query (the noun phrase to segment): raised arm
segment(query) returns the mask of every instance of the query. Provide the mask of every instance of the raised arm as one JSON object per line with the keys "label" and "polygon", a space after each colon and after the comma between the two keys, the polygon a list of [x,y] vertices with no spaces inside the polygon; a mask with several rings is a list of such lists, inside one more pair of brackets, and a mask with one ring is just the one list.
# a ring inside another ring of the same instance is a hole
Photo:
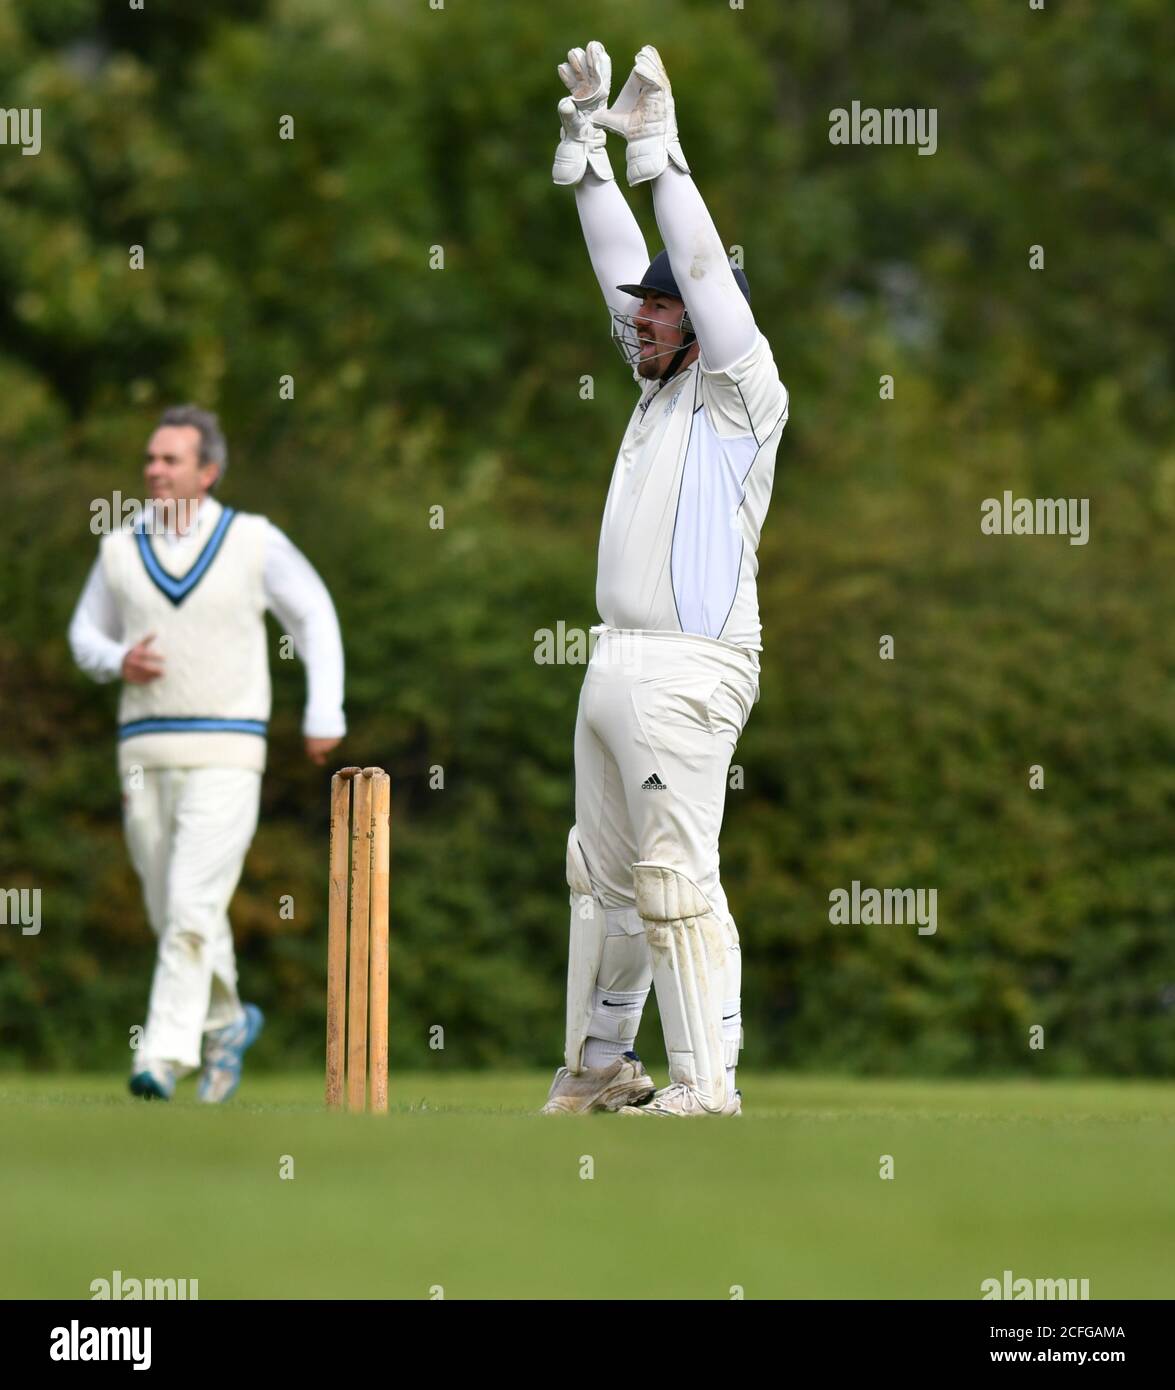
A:
{"label": "raised arm", "polygon": [[651,181],[658,225],[706,367],[721,372],[742,358],[753,346],[758,336],[753,315],[736,282],[720,238],[704,202],[693,181],[678,138],[672,89],[658,50],[646,44],[636,56],[634,69],[612,107],[592,113],[594,125],[623,135],[627,142],[627,168],[629,185]]}
{"label": "raised arm", "polygon": [[590,170],[576,187],[576,204],[591,263],[607,306],[612,311],[624,314],[635,313],[641,302],[616,288],[622,283],[639,284],[649,262],[645,240],[635,217],[615,180],[602,181]]}
{"label": "raised arm", "polygon": [[608,309],[622,313],[633,313],[635,300],[617,290],[618,283],[638,283],[649,262],[643,234],[614,178],[605,148],[605,132],[592,124],[592,115],[606,106],[610,90],[611,62],[602,44],[592,40],[585,49],[570,49],[567,63],[559,65],[558,73],[571,94],[560,102],[561,138],[555,157],[553,178],[557,185],[574,185],[578,214],[592,265]]}
{"label": "raised arm", "polygon": [[757,342],[757,330],[750,306],[736,283],[727,254],[700,193],[690,175],[670,164],[653,182],[653,196],[658,225],[678,285],[696,335],[705,367],[712,371],[724,371],[745,356]]}

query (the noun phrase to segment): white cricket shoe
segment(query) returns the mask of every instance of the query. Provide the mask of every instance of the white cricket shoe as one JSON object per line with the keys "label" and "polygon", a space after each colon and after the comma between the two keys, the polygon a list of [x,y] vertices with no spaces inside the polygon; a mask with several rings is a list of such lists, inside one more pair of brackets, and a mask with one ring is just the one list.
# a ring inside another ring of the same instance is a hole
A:
{"label": "white cricket shoe", "polygon": [[584,1114],[596,1110],[615,1112],[623,1107],[635,1110],[655,1092],[654,1082],[635,1053],[629,1052],[618,1058],[611,1065],[601,1068],[585,1068],[575,1075],[563,1066],[557,1070],[546,1103],[539,1113],[544,1115],[561,1114]]}
{"label": "white cricket shoe", "polygon": [[741,1092],[736,1090],[721,1110],[712,1110],[703,1105],[696,1092],[684,1083],[675,1083],[659,1091],[645,1105],[626,1105],[619,1110],[619,1114],[628,1115],[680,1116],[736,1116],[741,1114]]}

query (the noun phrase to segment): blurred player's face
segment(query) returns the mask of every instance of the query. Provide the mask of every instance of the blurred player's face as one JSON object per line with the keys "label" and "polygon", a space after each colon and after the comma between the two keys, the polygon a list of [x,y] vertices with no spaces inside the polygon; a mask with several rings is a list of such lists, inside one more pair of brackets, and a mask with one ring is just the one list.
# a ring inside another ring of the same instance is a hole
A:
{"label": "blurred player's face", "polygon": [[[680,325],[685,311],[685,304],[680,298],[654,293],[644,295],[641,309],[634,317],[640,348],[640,356],[637,368],[639,375],[646,379],[656,379],[663,375],[684,340]],[[695,340],[681,362],[679,370],[689,365],[697,356],[698,346]]]}
{"label": "blurred player's face", "polygon": [[216,464],[201,464],[199,456],[200,433],[193,425],[160,426],[152,435],[147,444],[144,476],[150,498],[201,500],[216,479],[219,470]]}

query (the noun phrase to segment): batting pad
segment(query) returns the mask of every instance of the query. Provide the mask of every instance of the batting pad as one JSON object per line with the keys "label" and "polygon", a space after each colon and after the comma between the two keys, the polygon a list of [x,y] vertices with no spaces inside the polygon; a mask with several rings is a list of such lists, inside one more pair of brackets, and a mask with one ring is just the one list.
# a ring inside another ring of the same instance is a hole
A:
{"label": "batting pad", "polygon": [[722,1008],[725,989],[727,930],[696,883],[671,866],[645,862],[633,865],[635,896],[651,952],[653,980],[664,1030],[671,1082],[688,1084],[707,1109],[721,1110],[728,1100],[723,1039]]}

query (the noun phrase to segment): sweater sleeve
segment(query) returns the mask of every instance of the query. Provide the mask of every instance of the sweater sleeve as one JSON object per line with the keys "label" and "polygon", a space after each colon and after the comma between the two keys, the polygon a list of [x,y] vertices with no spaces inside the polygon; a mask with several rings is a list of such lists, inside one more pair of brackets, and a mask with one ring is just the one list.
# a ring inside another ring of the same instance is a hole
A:
{"label": "sweater sleeve", "polygon": [[122,623],[114,598],[105,579],[100,559],[94,562],[72,616],[68,631],[68,640],[74,660],[80,669],[99,683],[108,683],[120,678],[123,660],[130,646],[122,640]]}
{"label": "sweater sleeve", "polygon": [[290,636],[306,670],[307,694],[303,723],[304,736],[323,738],[342,737],[346,729],[343,709],[344,657],[341,633],[334,605],[325,584],[308,560],[278,528],[269,523],[265,541],[263,576],[266,603]]}

